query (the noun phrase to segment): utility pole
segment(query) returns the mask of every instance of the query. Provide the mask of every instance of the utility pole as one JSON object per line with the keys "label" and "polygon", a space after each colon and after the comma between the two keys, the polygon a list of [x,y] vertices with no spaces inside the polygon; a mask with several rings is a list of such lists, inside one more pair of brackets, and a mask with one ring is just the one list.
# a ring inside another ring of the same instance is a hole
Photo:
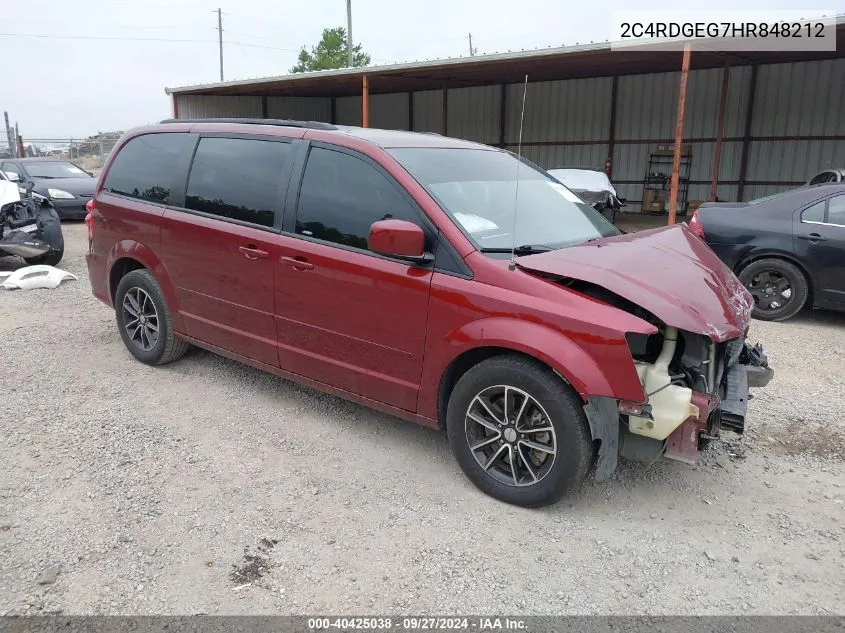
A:
{"label": "utility pole", "polygon": [[8,112],[4,111],[4,114],[6,131],[8,148],[10,157],[14,158],[16,155],[15,143],[13,142],[12,133],[9,122]]}
{"label": "utility pole", "polygon": [[469,52],[470,56],[474,56],[475,54],[475,50],[473,47],[472,41],[472,37],[471,33],[468,34],[469,46]]}
{"label": "utility pole", "polygon": [[219,7],[217,10],[218,18],[218,26],[219,48],[219,57],[220,77],[220,81],[223,82],[224,80],[223,65],[223,40],[222,17],[222,11]]}
{"label": "utility pole", "polygon": [[354,63],[352,32],[352,23],[351,0],[347,0],[347,39],[348,67],[353,67]]}

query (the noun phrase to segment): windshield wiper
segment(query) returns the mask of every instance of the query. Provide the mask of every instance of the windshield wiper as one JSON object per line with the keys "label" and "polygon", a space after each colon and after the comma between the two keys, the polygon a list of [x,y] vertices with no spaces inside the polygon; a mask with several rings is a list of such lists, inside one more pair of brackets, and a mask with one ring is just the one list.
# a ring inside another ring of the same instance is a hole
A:
{"label": "windshield wiper", "polygon": [[548,246],[542,245],[521,245],[514,248],[481,248],[479,252],[486,253],[511,253],[512,251],[517,255],[524,255],[540,253],[556,250]]}

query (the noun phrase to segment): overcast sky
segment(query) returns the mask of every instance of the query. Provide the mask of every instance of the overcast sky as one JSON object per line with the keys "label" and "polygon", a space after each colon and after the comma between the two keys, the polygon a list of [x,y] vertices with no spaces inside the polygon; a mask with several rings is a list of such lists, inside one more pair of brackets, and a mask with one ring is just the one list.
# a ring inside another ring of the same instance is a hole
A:
{"label": "overcast sky", "polygon": [[[71,0],[0,0],[0,44],[4,53],[4,72],[9,74],[0,95],[0,109],[7,110],[13,123],[18,120],[23,138],[81,137],[155,121],[170,115],[170,103],[164,87],[216,82],[219,75],[215,9],[220,6],[224,13],[224,68],[226,80],[285,74],[294,63],[300,46],[316,44],[323,28],[346,25],[346,0]],[[353,0],[353,35],[378,64],[468,55],[467,33],[473,33],[473,45],[482,53],[611,39],[611,10],[633,8],[626,0],[414,0]],[[745,9],[804,9],[797,0],[748,0],[740,6]],[[708,9],[737,8],[736,0],[710,0]],[[677,1],[650,1],[649,9],[677,9]],[[822,7],[842,10],[843,0],[835,0]]]}

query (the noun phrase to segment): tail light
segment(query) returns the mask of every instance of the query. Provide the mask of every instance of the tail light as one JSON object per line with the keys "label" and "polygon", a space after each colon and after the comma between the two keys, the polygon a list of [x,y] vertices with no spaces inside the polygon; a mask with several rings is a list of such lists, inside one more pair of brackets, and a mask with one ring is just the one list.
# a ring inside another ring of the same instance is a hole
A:
{"label": "tail light", "polygon": [[85,219],[89,244],[90,245],[93,239],[93,231],[94,219],[93,215],[95,208],[93,199],[87,202],[85,207],[87,212]]}
{"label": "tail light", "polygon": [[703,240],[705,239],[705,233],[698,214],[697,209],[693,214],[688,224],[689,228],[693,233]]}

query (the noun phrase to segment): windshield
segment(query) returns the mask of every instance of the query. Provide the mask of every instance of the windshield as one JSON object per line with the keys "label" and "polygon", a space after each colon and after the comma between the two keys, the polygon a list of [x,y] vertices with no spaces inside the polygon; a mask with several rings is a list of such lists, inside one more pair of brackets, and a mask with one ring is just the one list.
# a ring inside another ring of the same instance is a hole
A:
{"label": "windshield", "polygon": [[60,178],[91,178],[88,174],[78,167],[68,162],[62,161],[50,161],[40,162],[25,163],[25,168],[30,177],[35,178],[57,179]]}
{"label": "windshield", "polygon": [[[475,149],[413,148],[395,148],[388,151],[434,198],[478,248],[492,251],[526,245],[557,248],[583,243],[589,240],[619,234],[618,230],[600,214],[565,187],[542,172],[506,152]],[[517,198],[517,167],[519,163],[518,205]]]}
{"label": "windshield", "polygon": [[552,169],[547,172],[556,178],[569,188],[575,190],[598,191],[608,191],[616,195],[616,192],[605,173],[597,171],[584,169]]}

